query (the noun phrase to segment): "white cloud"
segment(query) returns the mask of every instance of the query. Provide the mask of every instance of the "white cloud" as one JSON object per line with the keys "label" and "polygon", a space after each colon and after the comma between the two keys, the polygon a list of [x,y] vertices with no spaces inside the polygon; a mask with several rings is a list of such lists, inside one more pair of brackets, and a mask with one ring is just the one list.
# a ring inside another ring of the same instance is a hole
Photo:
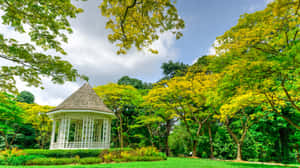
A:
{"label": "white cloud", "polygon": [[268,4],[272,2],[274,2],[274,0],[264,0],[266,4]]}
{"label": "white cloud", "polygon": [[[76,19],[71,22],[74,32],[74,33],[69,36],[69,43],[63,46],[69,55],[62,57],[71,62],[79,72],[79,73],[87,75],[90,79],[89,83],[93,86],[105,84],[110,82],[114,82],[122,76],[127,75],[149,81],[157,81],[161,76],[160,65],[168,60],[173,60],[177,59],[176,50],[172,48],[175,38],[171,33],[165,33],[160,36],[160,39],[153,44],[153,48],[160,50],[158,56],[145,51],[138,52],[134,49],[130,50],[127,55],[117,55],[114,46],[107,40],[108,30],[105,30],[105,18],[101,16],[98,6],[97,1],[78,2],[79,6],[86,10]],[[48,78],[43,78],[44,90],[32,87],[28,87],[18,79],[17,86],[20,91],[27,90],[33,93],[36,98],[36,103],[46,105],[57,105],[68,96],[82,85],[84,81],[79,81],[75,83],[67,82],[66,84],[62,85],[53,84]],[[15,38],[23,40],[27,40],[23,34],[19,38],[14,31],[6,27],[0,27],[0,31],[7,35],[16,36]],[[6,64],[5,60],[0,59],[0,66]]]}

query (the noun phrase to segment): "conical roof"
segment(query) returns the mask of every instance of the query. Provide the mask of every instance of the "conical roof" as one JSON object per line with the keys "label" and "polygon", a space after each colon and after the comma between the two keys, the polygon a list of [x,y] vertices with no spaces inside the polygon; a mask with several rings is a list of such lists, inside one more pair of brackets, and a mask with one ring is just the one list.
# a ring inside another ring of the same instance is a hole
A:
{"label": "conical roof", "polygon": [[85,83],[85,84],[70,96],[66,99],[59,105],[55,108],[50,111],[51,112],[61,110],[95,110],[100,112],[104,112],[113,113],[103,102],[93,89],[88,83]]}

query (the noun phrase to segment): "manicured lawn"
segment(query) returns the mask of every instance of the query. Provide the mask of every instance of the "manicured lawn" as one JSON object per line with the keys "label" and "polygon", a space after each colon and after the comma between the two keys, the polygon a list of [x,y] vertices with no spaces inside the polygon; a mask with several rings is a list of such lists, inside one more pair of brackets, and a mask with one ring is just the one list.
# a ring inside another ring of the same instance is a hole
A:
{"label": "manicured lawn", "polygon": [[[258,164],[237,163],[231,162],[219,161],[215,161],[203,159],[178,158],[168,158],[168,160],[167,161],[145,162],[140,162],[118,163],[107,164],[91,165],[71,165],[65,166],[67,165],[59,166],[24,166],[22,167],[31,168],[43,167],[52,168],[57,168],[61,167],[68,168],[83,168],[87,167],[92,168],[283,168],[283,166],[274,166]],[[19,168],[23,166],[9,166],[10,168],[15,167]],[[7,166],[0,166],[0,168],[5,167],[9,167]]]}

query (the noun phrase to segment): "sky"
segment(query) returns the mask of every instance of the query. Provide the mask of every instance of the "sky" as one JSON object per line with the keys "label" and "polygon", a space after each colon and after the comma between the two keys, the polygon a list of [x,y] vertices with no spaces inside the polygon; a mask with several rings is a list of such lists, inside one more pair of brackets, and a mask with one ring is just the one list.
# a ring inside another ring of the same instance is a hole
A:
{"label": "sky", "polygon": [[[177,0],[177,7],[179,14],[185,22],[186,26],[183,32],[184,36],[177,41],[171,33],[167,32],[161,35],[159,40],[154,43],[152,47],[159,50],[159,54],[155,55],[144,51],[137,51],[133,48],[125,55],[116,55],[115,48],[106,38],[110,31],[105,29],[106,18],[102,17],[98,7],[101,1],[97,0],[89,0],[85,2],[75,2],[76,6],[84,9],[84,13],[80,14],[76,19],[71,20],[71,24],[74,31],[69,37],[69,42],[62,47],[67,51],[68,55],[62,57],[71,62],[79,72],[89,77],[89,83],[93,86],[103,85],[111,82],[115,82],[124,75],[140,79],[147,82],[154,82],[160,79],[162,76],[161,64],[170,60],[182,62],[186,64],[191,64],[200,57],[207,54],[213,54],[214,50],[212,46],[216,38],[236,24],[240,15],[253,12],[264,9],[271,0]],[[29,87],[21,81],[17,79],[17,87],[19,91],[26,90],[32,92],[35,96],[35,102],[42,105],[47,105],[56,106],[80,87],[85,82],[80,80],[76,82],[66,82],[64,85],[54,84],[47,78],[43,77],[43,90],[39,88]],[[8,37],[12,37],[22,41],[27,41],[28,37],[23,34],[19,34],[15,32],[10,28],[0,24],[0,31]],[[0,66],[9,64],[10,63],[0,58]]]}

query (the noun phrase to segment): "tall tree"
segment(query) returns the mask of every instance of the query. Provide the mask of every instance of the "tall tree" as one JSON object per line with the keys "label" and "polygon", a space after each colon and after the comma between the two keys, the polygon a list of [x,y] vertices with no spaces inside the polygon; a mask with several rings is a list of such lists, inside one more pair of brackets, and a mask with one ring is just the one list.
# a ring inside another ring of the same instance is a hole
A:
{"label": "tall tree", "polygon": [[27,91],[22,91],[17,97],[17,101],[20,102],[24,102],[29,104],[33,104],[34,102],[35,97],[34,96],[31,92]]}
{"label": "tall tree", "polygon": [[138,118],[141,125],[143,125],[147,127],[149,132],[151,136],[152,142],[153,144],[154,138],[155,130],[157,130],[157,127],[161,127],[160,128],[164,127],[166,129],[158,129],[161,133],[160,137],[163,138],[164,149],[167,156],[171,155],[170,154],[169,141],[169,136],[174,125],[177,117],[176,111],[173,108],[173,107],[168,104],[168,98],[167,93],[164,88],[156,87],[150,91],[147,95],[143,97],[145,101],[143,104],[148,110],[148,114],[144,115],[146,116],[141,116]]}
{"label": "tall tree", "polygon": [[132,78],[128,76],[124,76],[120,78],[117,83],[120,85],[130,85],[136,88],[137,89],[150,89],[152,88],[152,84],[151,83],[147,83],[135,78]]}
{"label": "tall tree", "polygon": [[3,138],[4,139],[6,148],[9,149],[16,139],[17,133],[19,129],[23,123],[22,115],[24,111],[18,106],[17,107],[17,102],[16,102],[14,97],[11,95],[1,92],[0,95],[0,133]]}
{"label": "tall tree", "polygon": [[44,149],[46,144],[50,142],[50,138],[52,125],[52,122],[46,113],[51,109],[53,109],[53,107],[49,106],[43,106],[36,104],[18,103],[18,106],[22,108],[24,110],[24,114],[22,117],[24,121],[24,123],[32,125],[32,126],[35,130],[35,139],[41,149]]}
{"label": "tall tree", "polygon": [[176,76],[181,76],[185,75],[185,74],[187,71],[188,65],[181,62],[174,62],[171,60],[167,62],[166,62],[161,65],[161,69],[163,70],[163,74],[166,76],[162,79],[170,79]]}
{"label": "tall tree", "polygon": [[293,108],[291,112],[298,115],[300,114],[299,93],[300,88],[299,81],[299,71],[300,63],[299,44],[300,5],[300,1],[296,0],[276,0],[267,6],[264,10],[249,14],[242,15],[237,25],[233,27],[223,35],[217,38],[218,41],[217,52],[220,56],[230,58],[233,71],[225,75],[229,79],[234,79],[239,80],[239,85],[250,90],[257,91],[264,95],[266,101],[273,110],[273,112],[279,115],[295,128],[300,129],[299,122],[294,118],[290,118],[283,113],[282,109],[290,104]]}
{"label": "tall tree", "polygon": [[[216,85],[215,81],[218,77],[211,75],[207,75],[204,73],[199,73],[195,75],[188,74],[181,77],[175,77],[170,80],[164,81],[160,83],[149,92],[150,102],[158,106],[163,106],[171,112],[176,114],[177,118],[183,123],[187,131],[191,138],[193,154],[193,156],[196,156],[196,150],[198,143],[198,139],[200,135],[203,126],[207,121],[212,114],[212,112],[209,107],[206,106],[206,98],[207,94],[209,94],[211,89]],[[195,127],[196,131],[193,131]]]}
{"label": "tall tree", "polygon": [[130,110],[129,109],[128,107],[133,106],[137,107],[142,101],[142,98],[138,90],[133,87],[129,85],[120,85],[112,83],[106,85],[100,86],[94,88],[95,92],[100,96],[108,107],[115,113],[118,120],[117,125],[117,127],[119,142],[120,147],[123,148],[124,146],[124,124],[128,124],[124,122],[125,114],[126,110]]}

